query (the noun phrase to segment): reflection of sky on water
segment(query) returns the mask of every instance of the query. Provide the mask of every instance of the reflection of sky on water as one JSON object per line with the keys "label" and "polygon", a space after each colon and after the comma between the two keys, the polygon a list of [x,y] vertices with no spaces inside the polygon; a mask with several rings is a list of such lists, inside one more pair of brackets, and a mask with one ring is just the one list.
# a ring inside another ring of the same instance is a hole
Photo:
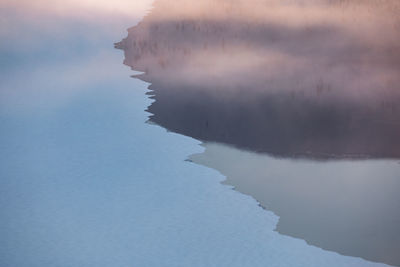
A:
{"label": "reflection of sky on water", "polygon": [[[16,1],[12,0],[1,0],[0,3],[2,9],[7,9],[11,11],[24,12],[24,15],[38,15],[42,18],[45,16],[52,16],[56,18],[66,18],[78,20],[88,20],[94,22],[100,22],[99,18],[115,22],[123,17],[131,17],[141,18],[151,7],[151,0],[140,0],[136,1],[118,0],[111,1],[101,0],[54,0],[50,1],[46,0],[36,0],[32,1],[26,0],[20,0]],[[29,21],[34,24],[38,21],[36,20]],[[106,27],[111,26],[103,24]]]}
{"label": "reflection of sky on water", "polygon": [[150,14],[136,27],[129,29],[129,36],[116,45],[125,51],[125,63],[136,70],[145,71],[138,78],[152,83],[153,97],[155,101],[148,109],[152,114],[151,120],[173,131],[206,141],[220,142],[248,149],[282,156],[331,157],[393,158],[400,157],[400,145],[398,138],[400,131],[400,94],[399,87],[400,51],[398,46],[399,6],[397,1],[385,0],[385,5],[377,2],[348,1],[344,3],[324,0],[306,1],[304,5],[296,1],[225,1],[157,0]]}
{"label": "reflection of sky on water", "polygon": [[[53,9],[26,11],[11,6],[3,9],[0,50],[1,63],[0,96],[0,265],[24,267],[63,266],[262,266],[383,266],[352,257],[345,257],[307,245],[302,241],[280,235],[272,231],[277,222],[278,217],[259,208],[254,200],[239,194],[217,183],[222,177],[211,170],[182,161],[191,153],[200,152],[197,141],[174,134],[168,134],[160,128],[146,124],[147,114],[143,111],[151,102],[144,97],[146,84],[129,78],[131,71],[123,67],[121,54],[112,49],[112,43],[120,38],[125,28],[138,21],[129,17],[101,16],[95,20],[96,14],[80,19],[75,16],[87,11],[51,15]],[[31,7],[28,1],[1,1],[8,4],[21,3]]]}
{"label": "reflection of sky on water", "polygon": [[[399,265],[400,231],[398,213],[400,200],[398,196],[400,169],[395,159],[400,159],[400,49],[399,45],[400,3],[394,0],[372,1],[339,1],[317,0],[298,1],[186,0],[157,0],[150,14],[138,25],[129,29],[128,36],[115,46],[124,50],[126,65],[145,73],[136,77],[151,84],[149,93],[154,101],[149,107],[150,120],[170,130],[205,142],[206,152],[195,158],[195,162],[214,168],[227,176],[227,183],[252,196],[280,216],[279,232],[303,238],[312,244],[341,253]],[[282,160],[226,147],[220,143],[243,149],[277,156]]]}
{"label": "reflection of sky on water", "polygon": [[[148,74],[152,79],[163,78],[174,71],[186,75],[168,77],[171,81],[182,82],[213,82],[213,78],[220,79],[223,85],[244,85],[250,80],[263,88],[257,89],[271,92],[298,93],[302,91],[306,94],[314,93],[319,82],[331,88],[330,97],[332,102],[338,98],[343,101],[373,101],[387,98],[389,93],[393,97],[399,97],[396,88],[400,59],[398,55],[399,24],[398,13],[400,9],[398,2],[391,0],[362,2],[349,0],[346,5],[340,1],[319,0],[315,1],[298,1],[254,0],[250,2],[240,0],[226,1],[157,0],[151,12],[138,27],[134,27],[129,30],[129,36],[118,45],[126,51],[126,63],[138,69],[152,71]],[[247,91],[256,91],[250,84]]]}
{"label": "reflection of sky on water", "polygon": [[[103,20],[95,21],[77,16],[65,17],[52,14],[29,11],[25,9],[5,8],[1,10],[2,18],[5,22],[0,28],[0,33],[2,41],[0,45],[1,67],[1,79],[0,84],[2,89],[0,93],[1,109],[5,111],[9,109],[20,109],[43,110],[50,106],[55,107],[67,101],[83,91],[92,90],[98,86],[111,81],[117,82],[116,77],[120,77],[118,62],[114,59],[116,52],[110,49],[112,42],[122,34],[127,26],[138,19],[118,15],[110,16]],[[114,64],[109,69],[104,66]]]}
{"label": "reflection of sky on water", "polygon": [[354,160],[318,161],[275,158],[268,155],[258,154],[240,150],[216,143],[205,144],[205,152],[191,157],[194,162],[220,171],[227,179],[224,183],[234,186],[236,190],[252,196],[259,201],[262,206],[272,211],[280,217],[276,230],[280,233],[304,239],[311,244],[347,255],[358,255],[370,260],[387,262],[398,264],[398,249],[400,245],[399,225],[400,221],[400,199],[398,191],[400,187],[400,165],[398,160]]}

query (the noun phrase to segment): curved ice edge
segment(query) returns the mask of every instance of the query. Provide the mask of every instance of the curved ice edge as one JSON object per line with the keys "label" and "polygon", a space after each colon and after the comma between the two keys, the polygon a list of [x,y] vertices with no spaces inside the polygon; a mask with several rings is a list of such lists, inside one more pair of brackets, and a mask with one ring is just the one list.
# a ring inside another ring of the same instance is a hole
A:
{"label": "curved ice edge", "polygon": [[[247,228],[250,228],[257,232],[257,240],[251,240],[256,246],[252,249],[253,253],[248,252],[241,255],[243,262],[247,262],[245,259],[255,258],[252,254],[261,251],[267,252],[263,255],[260,255],[259,261],[246,263],[237,266],[305,266],[309,267],[314,266],[333,266],[337,267],[342,266],[390,266],[390,265],[368,261],[360,257],[348,256],[332,251],[325,250],[321,248],[308,244],[305,240],[281,234],[276,231],[276,227],[279,221],[279,217],[271,211],[264,207],[255,199],[252,196],[244,194],[236,190],[233,185],[224,184],[226,177],[216,170],[197,164],[189,164],[200,169],[207,169],[207,175],[203,175],[202,179],[207,180],[213,184],[213,187],[220,186],[218,190],[221,197],[235,201],[230,203],[231,206],[236,206],[238,210],[237,212],[239,217],[245,218],[242,213],[246,210],[251,213],[251,218],[247,223],[239,222]],[[205,149],[202,142],[193,138],[169,131],[162,127],[156,124],[152,124],[166,133],[180,139],[179,142],[184,141],[185,145],[190,145],[191,152],[186,154],[187,157],[181,159],[187,163],[193,163],[190,156],[203,153]],[[271,257],[270,252],[283,256],[284,257]],[[246,235],[242,238],[246,241]],[[242,209],[244,205],[247,209]],[[232,245],[231,241],[227,243]]]}

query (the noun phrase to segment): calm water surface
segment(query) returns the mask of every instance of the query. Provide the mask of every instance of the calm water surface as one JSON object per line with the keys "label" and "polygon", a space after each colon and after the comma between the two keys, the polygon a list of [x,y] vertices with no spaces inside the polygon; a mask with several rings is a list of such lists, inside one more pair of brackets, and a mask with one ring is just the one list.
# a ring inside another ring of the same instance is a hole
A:
{"label": "calm water surface", "polygon": [[400,184],[400,86],[400,7],[397,1],[273,1],[225,1],[157,0],[150,14],[137,26],[129,29],[128,37],[115,45],[125,51],[125,63],[136,70],[145,71],[137,78],[151,83],[149,95],[155,100],[148,108],[152,121],[170,130],[204,141],[206,150],[204,154],[192,156],[195,162],[216,169],[227,177],[226,183],[234,186],[239,191],[253,196],[264,207],[275,212],[280,218],[277,228],[278,232],[303,239],[316,246],[344,254],[400,266],[400,200],[399,196]]}
{"label": "calm water surface", "polygon": [[[61,266],[252,266],[355,266],[387,266],[365,260],[397,264],[399,259],[394,257],[398,239],[396,195],[398,167],[395,160],[398,155],[397,94],[392,85],[397,83],[396,70],[398,58],[381,54],[382,50],[397,49],[393,42],[396,35],[380,31],[382,42],[369,42],[375,52],[363,52],[364,46],[349,39],[342,43],[332,42],[345,33],[333,26],[336,16],[314,16],[318,10],[305,9],[310,24],[305,28],[292,28],[303,20],[293,15],[290,26],[278,22],[289,12],[278,5],[265,30],[264,10],[237,3],[218,2],[157,1],[150,14],[131,30],[127,39],[117,45],[125,50],[125,63],[142,74],[130,70],[122,64],[123,55],[111,45],[125,36],[125,28],[139,23],[151,4],[143,1],[114,1],[112,6],[106,1],[29,1],[21,0],[1,2],[0,50],[0,266],[26,267]],[[342,235],[334,239],[328,226],[349,226],[348,234],[358,225],[362,227],[387,227],[370,239],[359,236],[365,232],[354,231],[354,241],[344,248]],[[350,87],[361,82],[345,79],[337,84],[337,76],[351,77],[349,69],[360,74],[369,86],[363,94],[352,94],[338,106],[343,94],[341,85]],[[308,40],[316,42],[328,34],[324,42],[339,60],[347,59],[353,66],[342,70],[316,46],[306,50]],[[220,143],[206,146],[205,152],[192,158],[210,169],[184,161],[190,154],[202,152],[199,141],[188,137]],[[226,178],[241,191],[254,197],[277,215],[260,207],[255,199],[219,183]],[[310,65],[309,55],[319,59],[314,69],[318,77],[306,78]],[[360,58],[373,62],[381,72],[373,71],[367,64],[364,70],[359,70]],[[327,161],[344,155],[369,161]],[[382,79],[386,81],[381,96],[372,89]],[[370,40],[368,33],[377,24],[371,23],[359,35]],[[368,240],[371,258],[366,256],[360,240]],[[267,79],[276,85],[271,93],[263,87]],[[338,57],[341,50],[354,51],[353,57]],[[374,20],[376,13],[361,9],[363,16]],[[150,115],[150,121],[181,134],[169,133],[163,128],[146,123]],[[306,43],[298,46],[281,45],[289,40]],[[356,219],[350,212],[357,212],[371,224]],[[382,23],[397,26],[390,16],[386,16]],[[266,51],[266,45],[272,38],[276,46],[267,46],[277,52]],[[323,27],[314,25],[322,17],[327,21]],[[371,212],[384,219],[371,221]],[[381,244],[386,248],[384,257],[378,248]],[[355,205],[346,205],[336,199],[347,200]],[[287,1],[289,11],[299,11]],[[255,154],[250,150],[266,152],[270,155]],[[300,91],[291,90],[295,80]],[[343,129],[338,139],[334,129]],[[351,224],[334,223],[352,219]],[[140,79],[130,79],[131,74],[138,74]],[[376,179],[376,173],[382,174],[382,182]],[[365,194],[370,195],[367,211]],[[331,72],[326,72],[327,66],[333,66]],[[249,151],[233,149],[232,145]],[[333,197],[339,193],[347,198]],[[271,59],[275,64],[267,68]],[[373,124],[368,124],[373,113]],[[268,155],[281,156],[280,160]]]}

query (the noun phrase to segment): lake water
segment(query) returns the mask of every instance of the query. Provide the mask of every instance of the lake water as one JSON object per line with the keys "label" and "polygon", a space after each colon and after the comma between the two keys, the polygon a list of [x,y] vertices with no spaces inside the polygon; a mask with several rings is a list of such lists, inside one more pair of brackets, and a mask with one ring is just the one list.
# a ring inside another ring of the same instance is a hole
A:
{"label": "lake water", "polygon": [[398,250],[400,243],[399,235],[400,213],[400,203],[398,191],[400,187],[400,162],[396,160],[350,160],[320,161],[301,159],[294,159],[276,158],[269,155],[258,154],[215,143],[205,143],[206,152],[190,157],[194,162],[218,170],[228,178],[224,183],[235,186],[236,190],[252,196],[259,201],[264,208],[272,211],[280,217],[276,230],[280,233],[304,239],[309,243],[328,250],[332,250],[347,255],[357,255],[370,260],[388,262],[397,265],[399,261]]}
{"label": "lake water", "polygon": [[[1,3],[0,84],[0,266],[30,267],[57,266],[314,266],[386,266],[357,257],[345,256],[306,244],[304,240],[283,235],[274,231],[280,217],[260,207],[254,198],[244,195],[221,183],[226,178],[213,169],[191,163],[187,160],[190,155],[201,153],[205,150],[196,139],[167,131],[163,128],[147,122],[151,114],[144,110],[156,104],[149,96],[149,83],[129,76],[136,73],[122,64],[124,55],[112,46],[126,35],[125,29],[138,23],[150,7],[151,2],[116,1],[112,6],[102,1],[31,2],[22,0],[17,2],[5,1]],[[384,144],[375,148],[381,152]]]}
{"label": "lake water", "polygon": [[140,24],[129,29],[128,37],[115,45],[125,53],[125,64],[144,73],[135,77],[151,83],[149,94],[154,101],[148,108],[151,121],[168,129],[203,141],[206,152],[192,157],[194,162],[216,169],[227,177],[226,183],[255,198],[264,207],[275,212],[280,218],[276,229],[280,233],[303,239],[313,245],[347,255],[363,257],[368,260],[400,265],[400,197],[399,139],[400,133],[400,46],[400,7],[397,1],[328,1],[324,0],[290,1],[259,0],[243,1],[229,1],[157,0],[151,12]]}

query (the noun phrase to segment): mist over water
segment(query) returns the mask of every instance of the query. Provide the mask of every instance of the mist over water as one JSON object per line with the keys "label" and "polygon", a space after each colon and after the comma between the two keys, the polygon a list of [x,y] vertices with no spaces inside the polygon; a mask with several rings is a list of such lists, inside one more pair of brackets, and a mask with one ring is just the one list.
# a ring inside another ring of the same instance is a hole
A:
{"label": "mist over water", "polygon": [[[318,267],[323,266],[346,267],[387,266],[354,257],[346,257],[308,245],[302,240],[281,235],[274,231],[278,217],[261,209],[255,200],[219,184],[223,177],[214,170],[185,161],[189,155],[203,150],[198,141],[178,134],[168,133],[163,128],[145,123],[149,114],[143,110],[152,102],[146,95],[148,83],[130,77],[132,71],[122,65],[123,54],[113,48],[113,43],[124,35],[125,28],[138,22],[135,16],[124,16],[117,10],[131,11],[126,7],[137,1],[127,1],[123,8],[115,6],[121,1],[106,2],[86,0],[78,1],[9,1],[15,7],[0,9],[2,22],[0,26],[0,222],[0,266],[22,267],[143,266],[150,267],[171,266],[200,267],[209,266],[250,267],[281,266]],[[94,5],[93,9],[82,8],[90,3]],[[73,2],[78,5],[68,6]]]}
{"label": "mist over water", "polygon": [[[0,0],[0,267],[151,266],[308,267],[363,267],[397,265],[398,217],[391,214],[398,210],[397,188],[398,184],[397,143],[390,144],[397,132],[397,102],[395,66],[397,62],[396,51],[397,8],[394,2],[378,0],[369,6],[360,1],[156,1],[153,9],[149,0],[34,0]],[[125,49],[126,64],[145,73],[131,80],[132,71],[122,65],[123,54],[113,48],[113,44],[124,36],[127,27],[138,23],[150,10],[149,15],[138,25],[130,29],[128,38],[116,46]],[[334,240],[326,227],[334,226],[338,229],[351,219],[357,220],[347,228],[357,237],[351,242],[339,235]],[[150,119],[170,130],[203,140],[215,140],[221,143],[204,142],[205,150],[195,139],[171,132],[147,122],[147,107],[153,114]],[[219,183],[225,179],[223,175],[228,175],[227,182],[260,202]],[[366,91],[350,91],[356,83]],[[350,71],[362,74],[364,85]],[[362,222],[371,214],[375,217],[366,224]],[[328,224],[320,224],[322,219],[331,220]],[[362,158],[354,163],[348,157]],[[371,232],[378,241],[370,241]],[[385,89],[375,91],[378,85]]]}
{"label": "mist over water", "polygon": [[[397,196],[400,172],[396,162],[400,157],[400,8],[398,1],[329,1],[325,0],[293,1],[256,0],[248,1],[228,1],[158,0],[151,11],[140,24],[130,29],[127,37],[115,45],[125,52],[125,64],[144,73],[136,77],[151,84],[149,94],[154,101],[148,108],[150,120],[172,131],[205,141],[206,153],[192,158],[196,162],[216,169],[227,176],[227,183],[252,196],[281,217],[277,228],[279,232],[304,239],[312,244],[345,254],[400,266],[398,214],[400,200]],[[340,196],[346,190],[347,204]],[[270,155],[255,154],[251,152],[261,152]],[[278,163],[271,155],[283,161]]]}
{"label": "mist over water", "polygon": [[139,78],[151,82],[155,101],[149,108],[153,121],[171,130],[207,141],[217,141],[248,149],[282,155],[311,155],[315,157],[400,157],[400,145],[397,139],[400,133],[400,89],[399,7],[396,1],[371,2],[347,1],[201,1],[156,1],[154,9],[138,26],[129,30],[129,37],[116,45],[125,50],[125,64],[144,72]]}

